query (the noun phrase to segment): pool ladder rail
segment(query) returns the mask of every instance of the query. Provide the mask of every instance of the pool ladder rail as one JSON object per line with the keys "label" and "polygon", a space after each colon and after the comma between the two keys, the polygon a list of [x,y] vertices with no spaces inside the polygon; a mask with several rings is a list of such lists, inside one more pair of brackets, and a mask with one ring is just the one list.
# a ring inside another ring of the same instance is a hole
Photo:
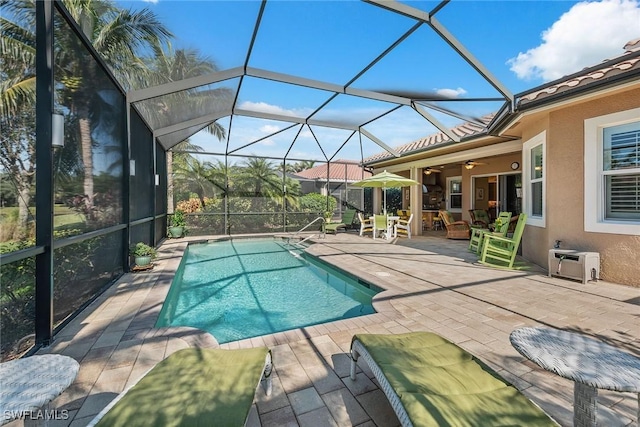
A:
{"label": "pool ladder rail", "polygon": [[[317,217],[298,231],[288,237],[287,242],[289,244],[291,244],[291,240],[295,238],[302,232],[318,221],[325,222],[325,217]],[[301,240],[295,243],[295,245],[300,245],[306,241],[316,236],[315,234],[310,234],[312,235],[307,236]],[[318,237],[325,238],[326,234],[323,227],[321,233],[318,233]]]}

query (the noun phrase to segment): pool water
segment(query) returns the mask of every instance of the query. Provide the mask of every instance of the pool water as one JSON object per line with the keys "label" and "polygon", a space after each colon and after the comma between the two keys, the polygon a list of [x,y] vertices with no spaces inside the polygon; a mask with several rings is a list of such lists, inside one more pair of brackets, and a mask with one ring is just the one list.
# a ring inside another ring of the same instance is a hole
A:
{"label": "pool water", "polygon": [[175,277],[156,326],[189,326],[208,331],[221,343],[308,326],[316,324],[374,313],[371,302],[372,298],[380,289],[361,282],[329,266],[281,240],[273,239],[238,239],[202,244],[190,244]]}

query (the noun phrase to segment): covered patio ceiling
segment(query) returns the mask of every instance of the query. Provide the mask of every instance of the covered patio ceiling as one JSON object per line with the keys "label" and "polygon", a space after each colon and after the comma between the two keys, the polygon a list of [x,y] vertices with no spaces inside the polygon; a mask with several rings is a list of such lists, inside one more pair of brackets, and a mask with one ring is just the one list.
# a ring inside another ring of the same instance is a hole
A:
{"label": "covered patio ceiling", "polygon": [[[206,2],[208,15],[236,23],[233,34],[216,34],[215,23],[191,44],[199,46],[210,44],[219,71],[161,85],[129,91],[126,98],[142,116],[164,148],[169,149],[200,132],[214,122],[226,130],[226,141],[199,139],[194,142],[210,154],[267,157],[289,160],[333,161],[340,159],[360,160],[384,150],[399,156],[392,147],[435,132],[442,132],[456,142],[461,138],[449,129],[461,122],[472,122],[484,127],[482,116],[513,105],[513,95],[437,17],[442,15],[454,20],[465,7],[445,1],[425,1],[406,3],[383,0],[320,2],[285,2],[265,0],[261,2]],[[195,16],[202,11],[202,2],[183,2],[185,14]],[[230,45],[217,51],[222,39]],[[193,98],[199,100],[195,109]]]}

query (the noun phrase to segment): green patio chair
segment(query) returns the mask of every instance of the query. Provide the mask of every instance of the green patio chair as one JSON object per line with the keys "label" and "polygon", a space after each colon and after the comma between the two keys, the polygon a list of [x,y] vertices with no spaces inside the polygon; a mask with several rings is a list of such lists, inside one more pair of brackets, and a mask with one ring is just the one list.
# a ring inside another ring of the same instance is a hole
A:
{"label": "green patio chair", "polygon": [[374,240],[379,232],[383,232],[385,238],[389,238],[391,235],[391,230],[389,226],[389,222],[387,216],[388,215],[374,215],[373,228],[373,236]]}
{"label": "green patio chair", "polygon": [[480,253],[482,248],[483,238],[488,232],[498,236],[505,237],[510,226],[511,212],[501,212],[493,225],[493,230],[481,228],[471,228],[471,235],[468,249],[473,252]]}
{"label": "green patio chair", "polygon": [[343,214],[341,223],[345,224],[346,228],[350,228],[349,229],[353,228],[353,226],[356,216],[356,212],[358,212],[354,209],[346,209]]}
{"label": "green patio chair", "polygon": [[497,236],[490,234],[485,234],[480,262],[487,265],[499,267],[513,268],[516,255],[521,239],[526,223],[527,215],[522,212],[519,216],[512,238]]}

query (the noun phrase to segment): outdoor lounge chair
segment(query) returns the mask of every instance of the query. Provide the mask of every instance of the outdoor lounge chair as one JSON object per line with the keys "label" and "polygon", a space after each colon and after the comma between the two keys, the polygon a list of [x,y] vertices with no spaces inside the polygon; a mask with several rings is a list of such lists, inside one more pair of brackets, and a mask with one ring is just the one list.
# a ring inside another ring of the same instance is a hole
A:
{"label": "outdoor lounge chair", "polygon": [[346,226],[344,223],[340,222],[329,223],[325,222],[324,224],[323,222],[323,230],[325,233],[329,233],[336,234],[338,229],[342,228],[346,228]]}
{"label": "outdoor lounge chair", "polygon": [[356,216],[356,210],[354,209],[346,209],[343,213],[341,222],[349,229],[353,228],[353,224],[355,220]]}
{"label": "outdoor lounge chair", "polygon": [[256,389],[264,376],[266,380],[266,395],[271,394],[271,352],[267,347],[232,350],[191,348],[180,350],[158,364],[146,374],[135,384],[120,394],[92,420],[89,426],[118,426],[198,426],[210,425],[223,426],[243,426],[250,411]]}
{"label": "outdoor lounge chair", "polygon": [[483,238],[486,234],[491,234],[503,237],[506,236],[510,225],[511,213],[509,212],[500,212],[498,217],[492,228],[484,229],[486,228],[476,228],[472,227],[469,246],[470,251],[478,253],[482,250]]}
{"label": "outdoor lounge chair", "polygon": [[519,216],[512,238],[491,235],[486,233],[483,240],[482,252],[480,262],[491,266],[500,267],[513,268],[513,266],[517,252],[526,223],[527,215],[522,212]]}
{"label": "outdoor lounge chair", "polygon": [[440,210],[439,215],[440,219],[444,222],[445,227],[447,230],[447,238],[452,239],[470,239],[470,227],[468,222],[464,221],[455,221],[452,215],[449,211],[444,210]]}
{"label": "outdoor lounge chair", "polygon": [[402,426],[480,426],[484,427],[499,426],[558,426],[555,422],[516,388],[471,354],[449,341],[435,334],[427,332],[413,332],[399,335],[359,334],[353,337],[351,347],[351,379],[356,380],[356,362],[361,358],[366,362],[391,404]]}

